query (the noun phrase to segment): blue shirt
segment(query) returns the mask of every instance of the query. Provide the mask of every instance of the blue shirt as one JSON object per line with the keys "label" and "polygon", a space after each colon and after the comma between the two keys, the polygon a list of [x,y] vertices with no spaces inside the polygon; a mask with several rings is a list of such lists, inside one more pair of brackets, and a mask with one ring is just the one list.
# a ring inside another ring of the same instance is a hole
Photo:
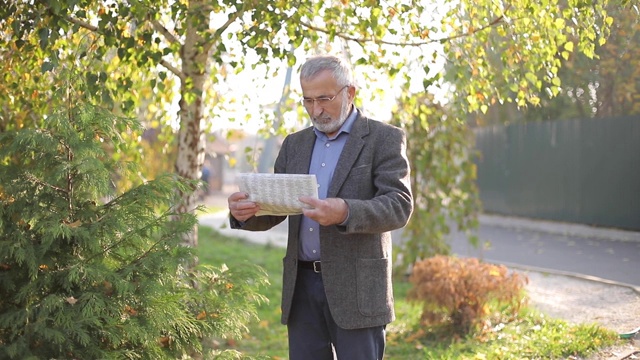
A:
{"label": "blue shirt", "polygon": [[[324,133],[314,128],[316,139],[313,150],[309,170],[309,174],[315,174],[317,179],[318,187],[318,195],[319,199],[326,199],[329,186],[331,182],[337,163],[348,137],[357,116],[357,112],[354,107],[337,134],[330,138]],[[306,261],[311,261],[320,260],[320,249],[319,224],[315,221],[303,215],[301,221],[299,238],[301,242],[299,248],[299,259]]]}

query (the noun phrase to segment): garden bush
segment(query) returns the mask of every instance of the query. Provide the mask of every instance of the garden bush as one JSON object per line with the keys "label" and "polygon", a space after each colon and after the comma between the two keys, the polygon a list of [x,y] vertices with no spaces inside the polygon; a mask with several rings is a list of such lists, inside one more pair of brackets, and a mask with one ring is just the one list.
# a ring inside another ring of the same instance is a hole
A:
{"label": "garden bush", "polygon": [[526,299],[523,291],[523,287],[529,279],[516,273],[510,272],[506,267],[482,262],[474,258],[461,258],[439,255],[415,263],[409,279],[412,286],[409,292],[409,298],[423,303],[423,311],[421,317],[423,325],[430,326],[438,324],[448,324],[456,335],[466,335],[473,331],[481,330],[483,325],[489,320],[492,308],[498,309],[498,322],[516,316]]}
{"label": "garden bush", "polygon": [[[123,176],[136,168],[114,160],[113,154],[125,147],[120,137],[121,132],[142,132],[136,121],[115,117],[95,107],[79,105],[48,117],[43,128],[23,129],[0,134],[0,359],[170,359],[205,356],[209,358],[226,354],[203,354],[202,340],[213,336],[240,336],[246,331],[245,322],[256,317],[255,306],[265,298],[256,291],[267,281],[263,270],[249,266],[229,269],[222,265],[192,268],[193,249],[180,245],[183,236],[193,229],[197,221],[194,214],[172,211],[179,192],[193,191],[197,184],[169,174],[123,191],[114,187],[114,175]],[[227,357],[236,357],[238,353],[230,351]]]}

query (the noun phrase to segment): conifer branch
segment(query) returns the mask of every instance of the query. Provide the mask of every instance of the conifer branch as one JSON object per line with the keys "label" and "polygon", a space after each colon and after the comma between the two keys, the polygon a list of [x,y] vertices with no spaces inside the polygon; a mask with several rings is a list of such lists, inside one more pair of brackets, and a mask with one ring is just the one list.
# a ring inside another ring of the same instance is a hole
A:
{"label": "conifer branch", "polygon": [[65,195],[69,195],[67,190],[48,183],[41,180],[37,178],[37,177],[30,173],[26,173],[26,176],[28,180],[32,181],[32,182],[42,186],[47,187],[61,193]]}

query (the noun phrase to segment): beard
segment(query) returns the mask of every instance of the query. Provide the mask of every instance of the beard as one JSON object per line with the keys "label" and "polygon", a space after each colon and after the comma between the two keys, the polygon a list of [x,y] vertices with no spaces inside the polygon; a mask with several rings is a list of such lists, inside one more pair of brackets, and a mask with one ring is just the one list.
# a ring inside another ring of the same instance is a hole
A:
{"label": "beard", "polygon": [[311,117],[311,121],[316,129],[326,134],[331,134],[337,132],[346,120],[349,114],[351,109],[351,105],[348,101],[348,95],[345,91],[342,96],[342,102],[340,114],[338,118],[334,119],[328,115],[323,115],[319,117]]}

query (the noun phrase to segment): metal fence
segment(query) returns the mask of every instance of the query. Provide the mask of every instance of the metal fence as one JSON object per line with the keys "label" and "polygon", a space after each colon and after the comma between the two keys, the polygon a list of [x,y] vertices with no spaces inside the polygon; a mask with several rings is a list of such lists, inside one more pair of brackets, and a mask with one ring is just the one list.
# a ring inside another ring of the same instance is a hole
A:
{"label": "metal fence", "polygon": [[532,122],[476,129],[476,145],[479,152],[478,164],[478,184],[484,211],[489,213],[584,224],[596,226],[640,231],[640,116],[631,117]]}

